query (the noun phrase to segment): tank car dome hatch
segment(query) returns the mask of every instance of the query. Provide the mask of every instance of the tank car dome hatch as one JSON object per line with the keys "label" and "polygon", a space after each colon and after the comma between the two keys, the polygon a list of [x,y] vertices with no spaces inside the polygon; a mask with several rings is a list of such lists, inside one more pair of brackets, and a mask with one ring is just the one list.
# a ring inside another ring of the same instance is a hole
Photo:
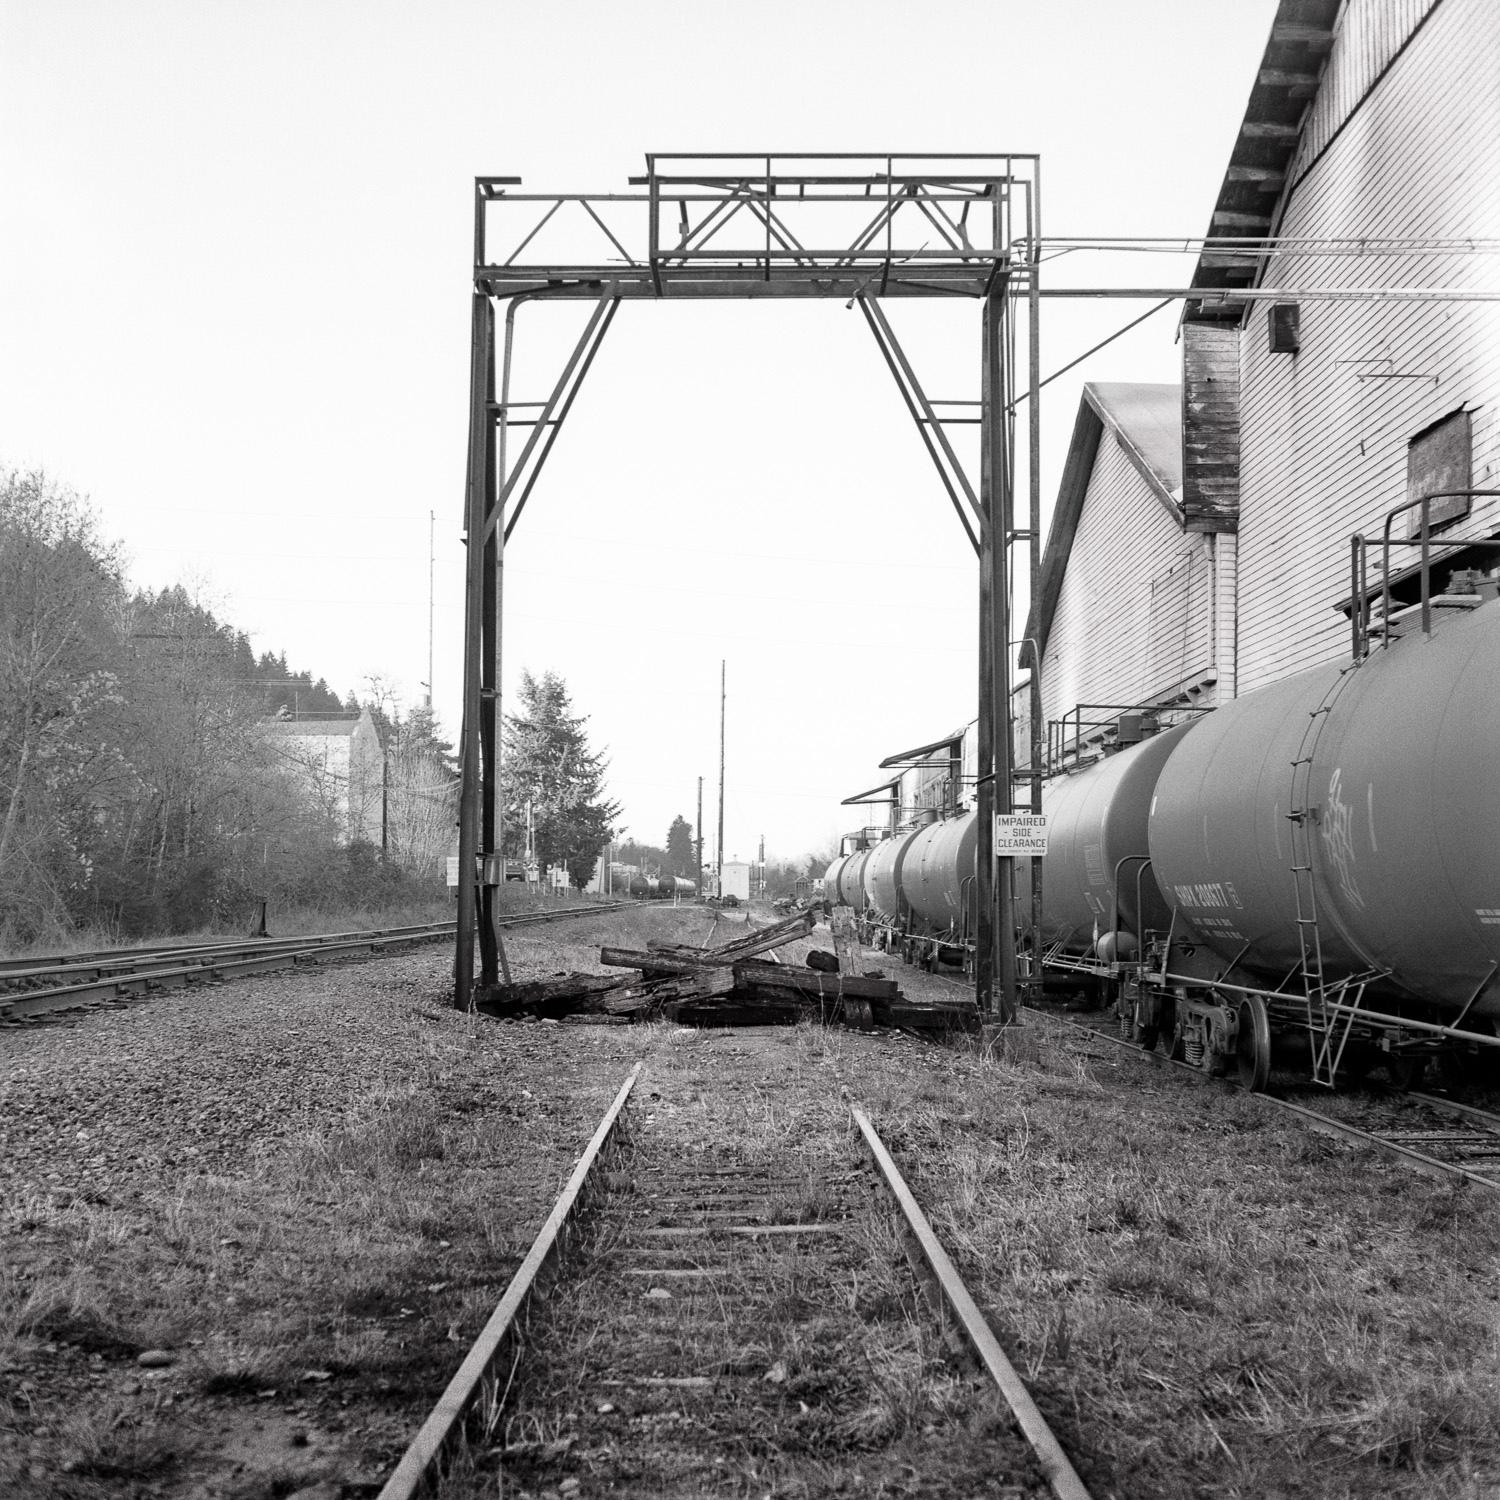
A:
{"label": "tank car dome hatch", "polygon": [[[1217,955],[1278,980],[1301,962],[1294,864],[1307,861],[1325,975],[1330,978],[1374,972],[1410,995],[1451,1011],[1478,997],[1474,1013],[1500,1016],[1500,996],[1490,981],[1500,970],[1500,798],[1496,798],[1496,745],[1500,743],[1500,607],[1489,605],[1449,617],[1430,634],[1406,634],[1351,668],[1327,663],[1225,704],[1178,741],[1159,778],[1150,817],[1149,844],[1158,883],[1179,914]],[[1295,817],[1306,834],[1294,849]]]}

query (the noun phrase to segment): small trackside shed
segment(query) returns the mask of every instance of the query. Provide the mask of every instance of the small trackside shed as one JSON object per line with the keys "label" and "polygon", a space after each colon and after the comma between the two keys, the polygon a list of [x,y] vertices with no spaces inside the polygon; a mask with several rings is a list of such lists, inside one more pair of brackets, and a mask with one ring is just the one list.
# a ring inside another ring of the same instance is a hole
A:
{"label": "small trackside shed", "polygon": [[1176,384],[1092,383],[1084,387],[1044,554],[1039,595],[1027,631],[1041,646],[1043,720],[1056,725],[1080,705],[1207,707],[1234,693],[1234,594],[1235,538],[1232,527],[1190,529],[1183,507],[1182,392]]}
{"label": "small trackside shed", "polygon": [[[1348,651],[1349,537],[1379,532],[1386,512],[1417,493],[1437,489],[1500,488],[1500,303],[1316,298],[1311,292],[1332,288],[1500,290],[1500,3],[1485,0],[1282,0],[1213,213],[1210,234],[1251,240],[1277,235],[1279,248],[1270,256],[1220,245],[1200,258],[1194,286],[1286,288],[1285,301],[1187,302],[1183,328],[1189,514],[1239,529],[1238,691],[1246,692]],[[1500,534],[1500,501],[1455,501],[1441,518],[1444,538]],[[1477,550],[1456,559],[1456,566],[1492,568],[1496,554]]]}

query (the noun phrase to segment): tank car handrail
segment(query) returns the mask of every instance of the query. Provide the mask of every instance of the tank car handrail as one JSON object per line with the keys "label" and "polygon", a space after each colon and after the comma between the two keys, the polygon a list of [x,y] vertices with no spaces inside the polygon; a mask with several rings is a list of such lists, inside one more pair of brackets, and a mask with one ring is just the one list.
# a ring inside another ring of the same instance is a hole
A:
{"label": "tank car handrail", "polygon": [[[1137,872],[1137,903],[1136,926],[1141,927],[1141,873],[1151,866],[1150,855],[1128,854],[1117,860],[1113,873],[1111,911],[1111,930],[1115,937],[1116,961],[1119,961],[1119,888],[1120,874],[1124,865],[1135,860],[1142,860],[1142,870]],[[1141,934],[1136,932],[1137,952],[1143,951],[1143,940]]]}
{"label": "tank car handrail", "polygon": [[[1453,498],[1500,497],[1500,489],[1458,489],[1428,493],[1406,501],[1388,511],[1384,521],[1382,536],[1382,602],[1383,618],[1386,624],[1385,645],[1390,643],[1388,624],[1391,612],[1390,583],[1390,567],[1391,527],[1396,517],[1416,507],[1421,506],[1420,534],[1418,538],[1404,538],[1406,544],[1421,546],[1420,573],[1420,595],[1423,634],[1431,634],[1430,576],[1431,548],[1434,544],[1431,535],[1430,508],[1432,500]],[[1435,543],[1441,546],[1466,545],[1500,545],[1500,539],[1454,539]]]}

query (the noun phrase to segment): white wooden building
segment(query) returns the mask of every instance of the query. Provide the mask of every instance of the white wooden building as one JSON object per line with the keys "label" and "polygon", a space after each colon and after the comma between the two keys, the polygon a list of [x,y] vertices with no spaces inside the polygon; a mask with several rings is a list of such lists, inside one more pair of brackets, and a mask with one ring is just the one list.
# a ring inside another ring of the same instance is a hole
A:
{"label": "white wooden building", "polygon": [[[1464,242],[1500,238],[1500,3],[1488,0],[1282,0],[1213,217],[1211,232],[1221,236],[1277,236],[1300,243],[1266,258],[1212,252],[1201,257],[1194,286],[1287,288],[1289,296],[1276,313],[1264,302],[1188,303],[1184,327],[1190,459],[1203,458],[1209,476],[1201,511],[1239,527],[1238,689],[1246,692],[1349,650],[1350,538],[1356,532],[1378,535],[1387,512],[1424,489],[1500,488],[1500,304],[1456,301],[1320,300],[1310,293],[1327,287],[1500,289],[1500,256],[1472,252]],[[1443,536],[1492,536],[1500,527],[1500,500],[1478,498],[1447,507]],[[1357,254],[1349,241],[1425,241],[1425,248]],[[1493,566],[1493,552],[1458,559],[1462,566]]]}
{"label": "white wooden building", "polygon": [[271,718],[262,723],[279,764],[289,769],[313,809],[332,820],[344,842],[359,840],[381,843],[383,754],[379,734],[367,706],[356,718],[320,719]]}
{"label": "white wooden building", "polygon": [[[1207,231],[1221,240],[1279,238],[1275,253],[1219,244],[1201,255],[1192,284],[1220,295],[1186,302],[1181,329],[1183,385],[1100,383],[1085,385],[1047,537],[1040,589],[1024,632],[1040,645],[1043,721],[1057,745],[1070,715],[1104,721],[1124,707],[1158,706],[1167,722],[1184,710],[1208,708],[1350,651],[1350,537],[1379,536],[1386,513],[1424,491],[1500,488],[1500,302],[1402,297],[1320,298],[1328,288],[1500,290],[1500,0],[1280,0]],[[1442,539],[1500,537],[1500,498],[1474,497],[1436,513]],[[1024,670],[1013,699],[1015,764],[1029,765],[1029,685]],[[1434,568],[1437,589],[1453,568],[1497,568],[1495,550],[1471,549]],[[964,801],[971,788],[972,730],[960,747]],[[1271,302],[1232,295],[1250,287],[1287,291]],[[1396,581],[1398,603],[1416,597],[1411,571]],[[1086,754],[1111,734],[1095,725]]]}
{"label": "white wooden building", "polygon": [[[1096,383],[1084,387],[1044,554],[1039,598],[1026,631],[1040,646],[1043,719],[1053,726],[1075,719],[1084,733],[1068,730],[1069,743],[1134,707],[1197,708],[1212,706],[1235,692],[1234,596],[1236,541],[1232,526],[1189,526],[1183,507],[1182,390],[1174,384]],[[1017,764],[1028,764],[1026,727],[1029,687],[1017,692]]]}

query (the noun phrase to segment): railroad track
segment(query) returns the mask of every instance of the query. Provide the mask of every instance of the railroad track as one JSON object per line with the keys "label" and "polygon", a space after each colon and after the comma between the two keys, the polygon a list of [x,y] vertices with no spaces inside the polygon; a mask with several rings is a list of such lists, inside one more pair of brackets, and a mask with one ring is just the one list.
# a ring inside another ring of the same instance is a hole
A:
{"label": "railroad track", "polygon": [[[151,993],[336,960],[379,955],[408,946],[452,936],[456,924],[446,922],[276,939],[242,939],[220,943],[169,945],[0,961],[0,1024],[23,1024],[47,1015],[141,997]],[[584,905],[502,919],[500,926],[507,929],[620,910],[635,902]]]}
{"label": "railroad track", "polygon": [[[1362,1100],[1363,1125],[1267,1091],[1254,1095],[1269,1107],[1291,1115],[1316,1132],[1384,1151],[1411,1169],[1436,1178],[1466,1181],[1493,1191],[1500,1191],[1500,1115],[1431,1094],[1382,1087],[1374,1098]],[[1199,1067],[1146,1048],[1107,1029],[1076,1021],[1064,1021],[1034,1009],[1029,1014],[1138,1054],[1157,1067],[1172,1067],[1202,1082],[1239,1090],[1237,1081],[1209,1076]],[[1443,1117],[1463,1128],[1442,1125]]]}
{"label": "railroad track", "polygon": [[[693,1151],[669,1134],[625,1143],[627,1106],[641,1093],[639,1063],[623,1083],[499,1306],[382,1490],[379,1500],[409,1500],[439,1488],[461,1454],[446,1494],[477,1495],[499,1493],[593,1494],[601,1487],[635,1494],[738,1493],[748,1466],[755,1492],[777,1490],[795,1463],[769,1430],[782,1412],[805,1424],[804,1453],[825,1420],[828,1372],[770,1357],[768,1331],[793,1298],[808,1349],[838,1347],[858,1315],[849,1288],[875,1272],[870,1246],[891,1235],[890,1197],[901,1209],[905,1252],[932,1311],[954,1319],[979,1361],[972,1379],[997,1387],[1031,1451],[1009,1436],[1028,1473],[1008,1476],[1031,1493],[1044,1481],[1061,1500],[1089,1500],[1087,1491],[966,1288],[866,1113],[851,1105],[850,1114],[875,1170],[830,1162],[812,1181],[785,1156],[743,1161],[736,1143]],[[998,1453],[989,1448],[974,1486],[1007,1479]],[[558,1267],[558,1251],[574,1237],[580,1266]],[[878,1459],[851,1454],[849,1468]],[[815,1464],[826,1475],[833,1461],[820,1455]],[[580,1230],[584,1206],[595,1210]]]}

